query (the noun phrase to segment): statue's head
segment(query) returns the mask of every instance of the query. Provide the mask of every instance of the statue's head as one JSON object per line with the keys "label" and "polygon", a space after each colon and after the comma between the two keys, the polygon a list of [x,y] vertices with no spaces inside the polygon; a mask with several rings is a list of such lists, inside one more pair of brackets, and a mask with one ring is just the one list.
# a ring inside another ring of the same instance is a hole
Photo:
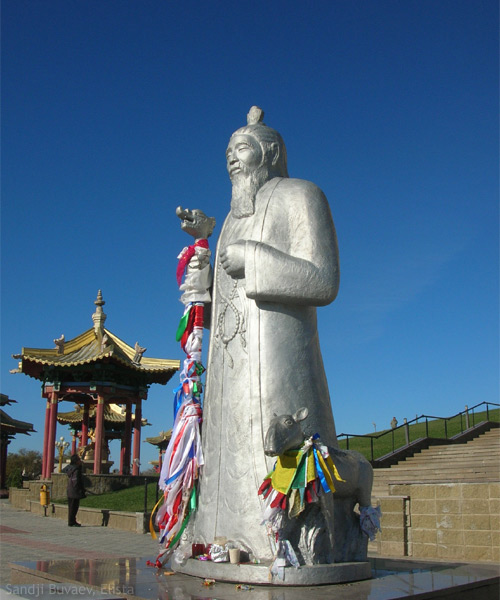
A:
{"label": "statue's head", "polygon": [[231,210],[236,217],[243,217],[253,214],[255,197],[258,191],[266,182],[275,177],[288,177],[286,150],[282,137],[278,132],[263,123],[264,112],[258,106],[253,106],[247,116],[247,125],[239,129],[231,136],[226,153],[227,167],[233,187]]}

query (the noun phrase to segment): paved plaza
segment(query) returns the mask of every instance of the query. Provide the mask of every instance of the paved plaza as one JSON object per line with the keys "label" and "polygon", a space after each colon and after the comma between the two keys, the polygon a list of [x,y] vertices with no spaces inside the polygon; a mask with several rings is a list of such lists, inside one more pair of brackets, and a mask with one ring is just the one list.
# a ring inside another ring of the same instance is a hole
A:
{"label": "paved plaza", "polygon": [[[14,507],[6,500],[0,500],[0,600],[26,599],[51,600],[56,596],[61,599],[77,597],[81,600],[184,600],[191,598],[230,600],[246,597],[256,600],[332,600],[403,600],[424,594],[426,598],[442,598],[450,593],[457,599],[498,600],[499,588],[498,568],[490,564],[452,564],[395,559],[372,559],[373,579],[353,583],[299,588],[287,587],[252,586],[250,595],[238,590],[234,583],[218,583],[205,588],[201,578],[172,573],[167,567],[159,572],[148,566],[146,560],[155,560],[157,545],[148,534],[139,534],[98,526],[68,527],[64,520],[36,515]],[[16,570],[17,579],[12,580],[8,562],[23,562]]]}
{"label": "paved plaza", "polygon": [[0,584],[4,585],[10,582],[9,562],[79,558],[88,559],[102,559],[124,557],[144,557],[152,560],[156,558],[157,544],[149,534],[139,534],[98,526],[68,527],[65,520],[39,516],[13,507],[6,498],[0,501]]}

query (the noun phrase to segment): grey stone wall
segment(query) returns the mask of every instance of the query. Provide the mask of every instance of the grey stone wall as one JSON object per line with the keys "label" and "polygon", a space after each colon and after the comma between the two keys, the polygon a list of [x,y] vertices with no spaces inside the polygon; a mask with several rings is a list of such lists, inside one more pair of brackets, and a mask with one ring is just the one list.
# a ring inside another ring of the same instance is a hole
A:
{"label": "grey stone wall", "polygon": [[[104,475],[95,475],[91,473],[84,473],[84,480],[86,489],[91,493],[96,494],[100,494],[145,484],[143,480],[147,479],[148,483],[153,482],[158,482],[158,476],[129,476],[114,474]],[[54,473],[52,476],[51,497],[57,499],[66,497],[67,476],[63,473]]]}
{"label": "grey stone wall", "polygon": [[454,483],[439,483],[389,484],[391,497],[383,497],[379,499],[383,515],[381,523],[382,531],[369,548],[383,556],[410,556],[416,558],[432,558],[500,562],[500,482]]}
{"label": "grey stone wall", "polygon": [[[67,480],[67,476],[63,473],[52,473],[52,480],[35,480],[23,482],[23,488],[9,490],[9,496],[13,504],[21,507],[18,503],[22,504],[23,509],[25,500],[40,501],[40,490],[42,485],[46,485],[50,492],[50,499],[57,499],[66,498]],[[149,483],[154,482],[158,483],[158,476],[125,476],[113,474],[107,475],[86,474],[84,476],[85,487],[91,493],[96,494],[100,494],[136,486],[143,486],[146,478]]]}

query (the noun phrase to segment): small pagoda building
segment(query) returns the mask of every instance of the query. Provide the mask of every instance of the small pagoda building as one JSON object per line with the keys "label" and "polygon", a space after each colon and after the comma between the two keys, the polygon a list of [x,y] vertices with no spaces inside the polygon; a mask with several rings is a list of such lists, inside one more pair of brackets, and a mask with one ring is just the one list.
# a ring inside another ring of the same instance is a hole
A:
{"label": "small pagoda building", "polygon": [[[97,406],[93,406],[89,409],[88,422],[88,434],[89,442],[87,446],[81,444],[84,415],[84,406],[76,403],[73,411],[62,413],[58,411],[57,420],[59,425],[69,425],[72,439],[71,454],[78,453],[85,465],[93,467],[95,452],[95,434]],[[106,474],[114,463],[109,460],[110,453],[109,444],[112,440],[117,439],[123,440],[126,428],[126,407],[111,403],[104,406],[104,432],[101,464],[102,472]],[[141,427],[152,425],[143,417],[141,423]],[[132,430],[135,430],[135,414],[132,414]],[[121,471],[124,472],[124,465],[121,465]]]}
{"label": "small pagoda building", "polygon": [[[35,432],[32,424],[12,418],[2,408],[0,411],[0,497],[6,496],[6,467],[9,442],[18,434],[29,434]],[[0,394],[0,406],[3,407],[17,402],[16,400],[10,399],[6,394]]]}
{"label": "small pagoda building", "polygon": [[157,436],[153,437],[149,437],[145,439],[146,442],[157,447],[159,452],[158,461],[150,461],[154,468],[161,472],[162,464],[163,460],[163,456],[172,436],[172,429],[167,431],[163,431]]}
{"label": "small pagoda building", "polygon": [[132,464],[132,475],[139,475],[142,416],[142,402],[147,399],[148,390],[151,383],[165,385],[179,368],[181,362],[174,360],[144,357],[145,350],[137,342],[133,348],[104,327],[106,316],[103,311],[104,302],[100,289],[95,303],[96,309],[92,316],[94,327],[66,342],[64,335],[54,341],[56,347],[51,349],[23,348],[21,354],[12,356],[19,360],[18,368],[11,372],[26,374],[42,382],[42,397],[46,399],[42,475],[46,479],[50,479],[54,464],[59,404],[65,401],[78,405],[82,411],[77,450],[87,449],[92,450],[93,474],[102,474],[108,461],[106,454],[106,426],[105,415],[116,415],[116,405],[123,414],[123,423],[121,431],[120,474],[130,474],[130,464]]}

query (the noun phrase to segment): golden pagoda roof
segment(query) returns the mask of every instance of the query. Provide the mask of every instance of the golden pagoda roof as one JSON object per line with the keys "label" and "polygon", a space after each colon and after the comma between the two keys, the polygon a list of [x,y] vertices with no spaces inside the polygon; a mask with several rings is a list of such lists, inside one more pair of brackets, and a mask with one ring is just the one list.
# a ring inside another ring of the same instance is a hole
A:
{"label": "golden pagoda roof", "polygon": [[29,433],[34,432],[33,424],[15,419],[11,417],[0,408],[0,428],[2,437],[8,436],[12,436],[18,433],[21,433],[29,435]]}
{"label": "golden pagoda roof", "polygon": [[9,398],[9,396],[5,394],[1,393],[0,394],[0,406],[2,406],[9,405],[13,403],[17,403],[17,401],[13,399]]}
{"label": "golden pagoda roof", "polygon": [[180,360],[153,358],[143,356],[146,350],[137,343],[134,348],[129,345],[103,326],[106,316],[102,311],[103,299],[99,290],[96,313],[92,317],[94,321],[94,327],[86,331],[73,339],[66,341],[63,334],[59,339],[53,340],[57,347],[52,349],[22,347],[22,353],[12,356],[20,360],[18,368],[10,372],[26,374],[37,379],[43,380],[45,371],[47,367],[68,369],[103,362],[114,363],[124,367],[131,374],[135,373],[143,377],[149,383],[166,383],[180,367]]}
{"label": "golden pagoda roof", "polygon": [[168,370],[177,370],[180,365],[180,360],[174,360],[143,357],[139,363],[133,362],[135,354],[134,349],[108,330],[104,328],[104,332],[108,339],[104,344],[100,344],[92,328],[66,343],[62,353],[57,349],[47,349],[23,347],[21,354],[14,357],[23,360],[29,360],[35,363],[58,366],[77,366],[91,363],[104,358],[112,358],[130,368],[141,371],[149,371],[156,372]]}
{"label": "golden pagoda roof", "polygon": [[[117,423],[125,423],[126,417],[125,409],[118,404],[110,403],[104,405],[104,420],[108,422]],[[79,423],[83,421],[83,409],[79,404],[75,405],[75,410],[67,412],[58,412],[57,417],[58,423],[65,424]],[[89,407],[89,418],[95,417],[96,407],[95,405]],[[141,426],[149,426],[151,425],[146,418],[141,418]],[[135,422],[135,414],[132,412],[132,422]]]}
{"label": "golden pagoda roof", "polygon": [[158,436],[146,438],[144,441],[156,446],[167,445],[171,438],[172,434],[172,429],[166,431],[162,431]]}
{"label": "golden pagoda roof", "polygon": [[[0,435],[3,440],[13,438],[18,433],[29,435],[32,432],[36,432],[33,427],[33,424],[15,419],[9,416],[4,410],[0,409]],[[15,400],[10,398],[7,394],[0,393],[0,406],[5,406],[18,402]]]}

